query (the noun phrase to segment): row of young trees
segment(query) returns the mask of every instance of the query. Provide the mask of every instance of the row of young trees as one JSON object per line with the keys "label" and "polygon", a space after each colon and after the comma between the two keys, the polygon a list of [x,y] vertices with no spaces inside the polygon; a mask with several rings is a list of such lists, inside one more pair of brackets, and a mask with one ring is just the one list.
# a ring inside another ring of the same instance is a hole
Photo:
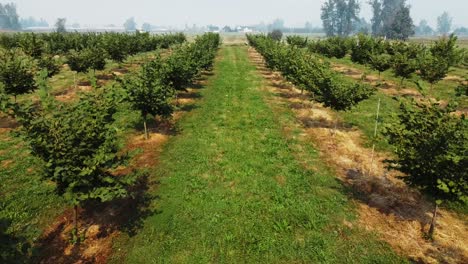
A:
{"label": "row of young trees", "polygon": [[[49,54],[44,52],[48,42],[43,41],[43,38],[51,37],[50,42],[55,46],[61,46],[61,43],[54,43],[54,38],[48,35],[26,34],[17,34],[6,37],[16,40],[12,48],[6,49],[0,49],[0,81],[3,85],[6,93],[15,97],[18,95],[24,94],[36,90],[35,77],[43,70],[47,70],[47,77],[51,77],[59,72],[63,62],[67,62],[72,70],[78,72],[86,72],[90,70],[102,70],[105,66],[108,58],[121,62],[129,55],[144,51],[148,51],[157,48],[167,48],[172,45],[177,44],[182,44],[185,40],[185,36],[180,34],[156,36],[155,37],[144,34],[129,35],[123,34],[81,34],[72,34],[67,34],[65,38],[69,38],[67,42],[74,43],[79,49],[72,49],[65,54],[66,60],[57,59],[53,54]],[[78,45],[80,39],[84,42]],[[135,45],[130,48],[129,43]],[[59,42],[64,39],[58,38]]]}
{"label": "row of young trees", "polygon": [[358,103],[373,94],[374,88],[366,84],[353,82],[348,80],[331,70],[329,66],[323,62],[317,57],[303,49],[298,48],[294,46],[289,46],[263,35],[248,35],[249,42],[265,59],[267,66],[271,69],[280,71],[286,79],[302,89],[310,92],[314,100],[322,103],[326,106],[338,110],[346,110],[351,108]]}
{"label": "row of young trees", "polygon": [[169,57],[165,59],[159,57],[143,66],[139,73],[135,75],[131,75],[121,80],[121,84],[128,95],[128,99],[132,104],[134,109],[140,111],[143,119],[145,131],[145,139],[148,135],[146,123],[148,116],[168,116],[172,114],[173,109],[172,105],[173,97],[178,91],[185,90],[202,71],[211,69],[216,53],[221,41],[218,34],[207,33],[196,38],[194,43],[187,44],[175,49]]}
{"label": "row of young trees", "polygon": [[[432,197],[435,202],[433,217],[429,231],[429,237],[433,236],[436,224],[438,206],[444,201],[460,201],[464,203],[468,203],[468,176],[466,168],[468,164],[468,122],[463,114],[461,117],[453,114],[457,104],[450,103],[447,107],[443,107],[430,99],[420,100],[400,100],[400,110],[397,115],[396,121],[386,126],[384,133],[390,144],[394,146],[395,157],[388,162],[390,169],[396,169],[405,174],[404,181]],[[433,84],[445,77],[450,67],[455,65],[459,62],[462,51],[456,47],[456,37],[443,38],[426,47],[420,45],[400,42],[389,42],[382,39],[365,36],[360,36],[356,39],[346,38],[330,38],[323,41],[309,43],[309,50],[320,53],[329,57],[345,57],[351,50],[351,59],[355,62],[369,65],[380,72],[392,68],[396,76],[407,78],[416,71],[423,80]],[[468,96],[468,90],[465,82],[457,90],[458,96]],[[293,38],[288,42],[292,45],[303,44],[298,38]]]}
{"label": "row of young trees", "polygon": [[459,65],[462,61],[464,57],[468,55],[466,51],[457,47],[457,37],[453,35],[439,39],[429,46],[425,46],[421,44],[398,41],[387,41],[381,38],[376,38],[360,34],[356,37],[348,38],[336,37],[328,38],[324,40],[313,41],[308,43],[308,48],[311,52],[318,53],[327,57],[342,58],[349,54],[352,61],[359,64],[368,65],[380,73],[390,69],[392,69],[396,77],[401,78],[402,82],[416,73],[424,80],[428,82],[431,86],[446,77],[451,67]]}
{"label": "row of young trees", "polygon": [[132,34],[112,33],[56,33],[27,33],[5,34],[0,34],[0,46],[6,49],[21,48],[30,56],[37,57],[46,54],[61,55],[73,50],[78,51],[91,48],[102,48],[110,55],[113,60],[120,61],[126,56],[141,52],[150,51],[162,48],[168,48],[170,45],[183,43],[186,39],[185,35],[181,33],[177,34],[163,35],[152,35],[148,33],[143,33],[137,32]]}
{"label": "row of young trees", "polygon": [[176,89],[184,89],[202,70],[210,69],[215,57],[220,41],[219,35],[207,34],[196,39],[194,43],[186,44],[176,49],[168,59],[159,58],[144,65],[139,72],[128,76],[121,80],[120,85],[95,89],[91,92],[81,94],[78,101],[65,103],[60,102],[49,96],[46,75],[42,74],[33,85],[40,88],[40,102],[35,104],[13,102],[6,92],[4,81],[0,82],[0,110],[13,116],[20,123],[19,134],[30,147],[31,154],[39,158],[42,163],[44,179],[54,183],[58,194],[63,196],[74,208],[74,227],[72,237],[75,242],[80,241],[77,226],[78,208],[91,202],[104,202],[129,196],[131,187],[137,179],[137,175],[115,176],[112,172],[127,159],[121,154],[117,140],[115,117],[120,104],[124,101],[130,102],[134,109],[141,111],[144,120],[150,115],[160,115],[167,116],[172,113],[173,96]]}

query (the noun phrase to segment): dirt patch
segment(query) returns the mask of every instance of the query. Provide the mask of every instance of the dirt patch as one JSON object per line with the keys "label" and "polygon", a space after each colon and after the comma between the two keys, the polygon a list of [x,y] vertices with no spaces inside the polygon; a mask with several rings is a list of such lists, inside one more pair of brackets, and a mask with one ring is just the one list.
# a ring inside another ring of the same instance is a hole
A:
{"label": "dirt patch", "polygon": [[14,161],[12,160],[3,160],[0,164],[1,167],[6,169],[7,168],[8,168],[12,165]]}
{"label": "dirt patch", "polygon": [[[249,55],[261,74],[268,80],[268,90],[276,95],[274,99],[276,103],[289,104],[304,129],[303,138],[304,142],[313,142],[314,146],[320,150],[321,156],[330,167],[334,168],[340,180],[344,185],[352,187],[354,193],[350,194],[355,202],[359,205],[359,225],[377,233],[384,240],[392,246],[396,252],[406,255],[412,260],[419,263],[468,263],[468,231],[467,218],[457,216],[445,210],[441,210],[434,242],[429,241],[423,238],[430,222],[433,205],[426,200],[420,193],[406,186],[398,176],[403,176],[396,172],[387,170],[384,162],[390,155],[389,153],[375,152],[365,147],[362,141],[363,135],[360,131],[351,127],[346,127],[339,119],[336,113],[327,108],[303,98],[301,91],[283,81],[271,77],[272,73],[265,73],[265,68],[262,57],[254,50],[250,48]],[[285,85],[290,87],[285,92]]]}
{"label": "dirt patch", "polygon": [[388,95],[395,96],[409,96],[417,98],[422,98],[423,96],[419,92],[414,89],[407,88],[403,87],[399,84],[395,83],[391,81],[385,80],[379,81],[382,79],[377,76],[370,74],[365,73],[358,69],[349,66],[336,63],[332,63],[332,69],[345,75],[346,76],[356,80],[361,80],[374,86],[379,88],[384,93]]}
{"label": "dirt patch", "polygon": [[444,80],[449,81],[464,82],[466,79],[459,76],[451,75],[447,75],[444,79]]}
{"label": "dirt patch", "polygon": [[9,116],[3,115],[5,114],[0,114],[0,129],[11,129],[16,128],[20,125],[16,122],[16,120]]}
{"label": "dirt patch", "polygon": [[89,86],[79,85],[75,88],[76,87],[70,87],[63,92],[55,96],[55,99],[61,102],[70,102],[78,98],[78,94],[81,92],[89,92],[93,90],[93,87]]}

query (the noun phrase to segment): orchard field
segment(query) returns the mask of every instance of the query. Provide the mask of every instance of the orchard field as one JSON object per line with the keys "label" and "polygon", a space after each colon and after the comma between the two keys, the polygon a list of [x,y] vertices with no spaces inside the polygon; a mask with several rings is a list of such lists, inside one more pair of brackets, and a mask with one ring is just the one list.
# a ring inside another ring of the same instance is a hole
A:
{"label": "orchard field", "polygon": [[468,123],[465,118],[468,108],[468,73],[466,41],[450,36],[440,39],[404,42],[390,41],[363,36],[319,39],[293,35],[222,35],[207,33],[199,36],[134,34],[19,33],[0,35],[0,107],[0,261],[6,263],[468,263],[467,173]]}

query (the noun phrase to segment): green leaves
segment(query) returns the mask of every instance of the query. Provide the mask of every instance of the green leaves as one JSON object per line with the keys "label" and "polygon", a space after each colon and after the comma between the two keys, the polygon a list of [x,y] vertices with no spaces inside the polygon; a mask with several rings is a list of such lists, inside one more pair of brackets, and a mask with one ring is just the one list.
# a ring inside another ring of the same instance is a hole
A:
{"label": "green leaves", "polygon": [[405,53],[398,53],[393,56],[393,70],[396,77],[400,77],[403,83],[403,80],[408,78],[416,71],[417,67],[417,62],[413,59],[412,59]]}
{"label": "green leaves", "polygon": [[298,48],[304,48],[306,47],[308,43],[308,39],[307,37],[295,36],[287,36],[286,40],[289,45],[294,46]]}
{"label": "green leaves", "polygon": [[430,104],[429,102],[419,103],[413,101],[401,103],[401,111],[398,122],[387,126],[384,133],[395,148],[396,158],[390,161],[391,167],[399,170],[408,176],[402,178],[408,183],[419,188],[437,199],[446,200],[458,200],[467,201],[468,191],[468,173],[466,169],[468,165],[468,123],[464,116],[460,117],[451,114],[452,106],[444,108],[436,104]]}
{"label": "green leaves", "polygon": [[350,43],[349,39],[341,37],[331,37],[324,40],[320,40],[313,42],[309,42],[309,50],[312,52],[318,53],[330,58],[334,57],[339,59],[345,57],[349,49]]}
{"label": "green leaves", "polygon": [[29,145],[33,155],[39,157],[43,162],[44,178],[56,183],[58,193],[65,196],[71,203],[78,204],[89,199],[97,199],[103,201],[125,196],[128,182],[121,178],[114,177],[110,173],[111,169],[122,163],[122,158],[117,155],[118,150],[116,142],[115,130],[112,126],[113,116],[116,111],[116,105],[107,99],[106,90],[97,90],[92,94],[83,94],[79,101],[75,103],[60,103],[51,98],[47,102],[43,100],[43,105],[34,109],[27,107],[19,107],[15,112],[18,122],[22,125],[21,134]]}
{"label": "green leaves", "polygon": [[374,89],[370,86],[346,80],[330,69],[328,65],[322,62],[316,57],[312,55],[305,50],[277,43],[266,37],[257,35],[257,36],[248,35],[248,38],[250,43],[264,56],[267,66],[272,69],[281,71],[284,77],[297,86],[310,91],[312,93],[315,100],[322,103],[326,106],[338,110],[347,110],[374,93]]}
{"label": "green leaves", "polygon": [[103,49],[95,48],[88,48],[80,51],[76,51],[72,50],[67,57],[68,64],[73,71],[80,72],[86,72],[90,69],[97,70],[103,70],[106,64],[106,54]]}
{"label": "green leaves", "polygon": [[372,54],[370,58],[370,66],[374,69],[378,71],[379,71],[379,73],[383,72],[391,68],[392,64],[392,57],[388,54]]}
{"label": "green leaves", "polygon": [[136,75],[132,75],[125,78],[121,81],[122,86],[128,95],[128,99],[131,103],[134,109],[141,111],[142,116],[146,123],[147,115],[157,115],[165,117],[170,116],[173,111],[173,107],[171,103],[176,90],[182,90],[193,81],[202,69],[209,69],[211,66],[215,57],[217,49],[220,43],[220,37],[216,34],[206,34],[196,38],[194,43],[188,44],[178,48],[164,61],[159,55],[155,60],[144,65]]}
{"label": "green leaves", "polygon": [[0,83],[2,83],[4,87],[4,92],[10,95],[14,95],[15,96],[33,91],[37,88],[34,80],[35,76],[35,64],[31,57],[27,56],[21,51],[17,49],[13,49],[9,50],[0,50]]}
{"label": "green leaves", "polygon": [[132,103],[134,110],[140,110],[144,119],[149,114],[155,116],[155,115],[168,116],[172,113],[174,107],[170,104],[174,94],[174,91],[171,87],[164,84],[156,73],[155,68],[151,66],[155,64],[150,63],[143,66],[140,72],[134,76],[130,76],[122,80],[122,86],[126,91],[128,95],[128,100]]}

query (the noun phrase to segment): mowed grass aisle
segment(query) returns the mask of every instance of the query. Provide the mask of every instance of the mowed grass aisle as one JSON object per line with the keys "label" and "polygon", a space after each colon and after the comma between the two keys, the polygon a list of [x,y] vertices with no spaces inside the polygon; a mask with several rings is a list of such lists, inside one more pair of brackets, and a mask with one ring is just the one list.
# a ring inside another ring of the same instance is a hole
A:
{"label": "mowed grass aisle", "polygon": [[[341,185],[326,170],[315,172],[308,170],[297,160],[297,156],[307,156],[316,160],[318,155],[313,149],[303,148],[303,154],[293,147],[297,142],[284,136],[282,121],[265,100],[271,95],[261,89],[263,81],[248,58],[247,46],[225,46],[221,50],[214,72],[206,88],[202,90],[203,99],[198,103],[198,107],[179,122],[180,133],[167,143],[161,156],[160,164],[154,176],[162,180],[156,193],[160,198],[155,201],[156,212],[146,220],[142,229],[124,245],[119,245],[127,263],[402,263],[401,259],[384,244],[379,242],[371,235],[345,224],[345,220],[353,224],[354,210]],[[287,119],[290,110],[284,108],[280,114]],[[318,169],[324,165],[317,164]]]}

